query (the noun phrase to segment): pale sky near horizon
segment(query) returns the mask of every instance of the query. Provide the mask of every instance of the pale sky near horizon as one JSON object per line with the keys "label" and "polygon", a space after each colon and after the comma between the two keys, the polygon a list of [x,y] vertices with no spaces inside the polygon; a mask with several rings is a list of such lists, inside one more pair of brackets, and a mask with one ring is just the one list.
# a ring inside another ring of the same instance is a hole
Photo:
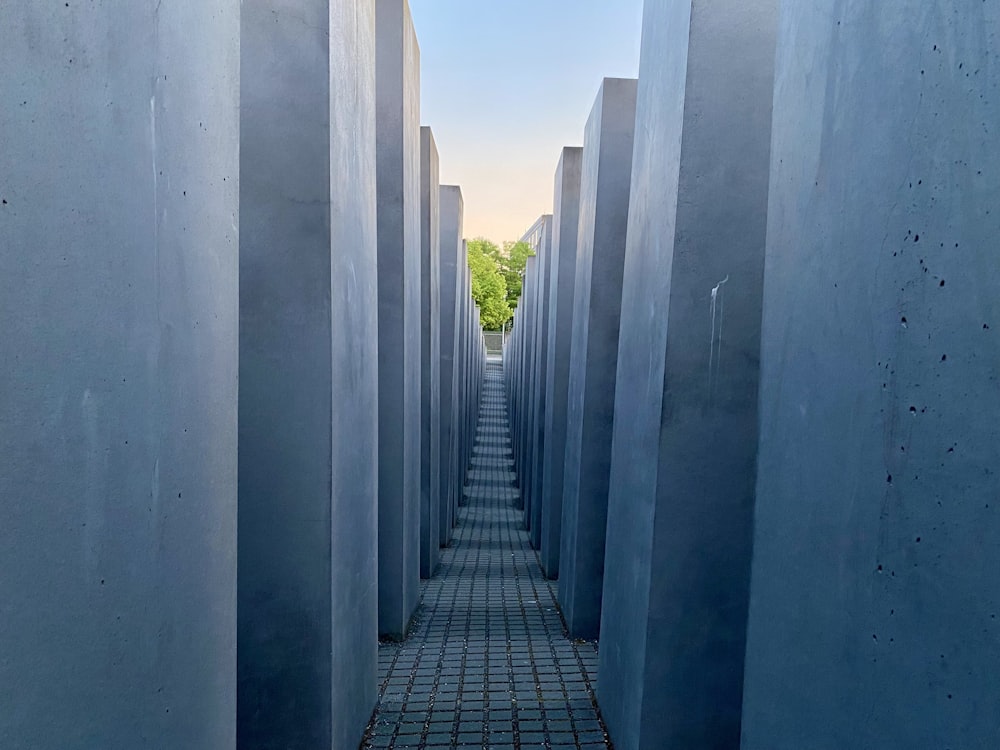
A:
{"label": "pale sky near horizon", "polygon": [[498,243],[519,238],[541,214],[552,212],[554,174],[562,146],[582,145],[584,127],[603,77],[637,77],[643,0],[409,0],[421,54],[421,124],[431,126],[440,155],[440,183],[460,185],[464,200],[464,235],[469,238],[484,236]]}

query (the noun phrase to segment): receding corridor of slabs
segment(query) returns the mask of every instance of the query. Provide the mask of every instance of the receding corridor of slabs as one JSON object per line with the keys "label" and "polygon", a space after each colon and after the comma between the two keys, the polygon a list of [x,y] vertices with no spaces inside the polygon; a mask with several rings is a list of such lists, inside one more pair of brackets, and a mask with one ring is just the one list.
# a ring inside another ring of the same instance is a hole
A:
{"label": "receding corridor of slabs", "polygon": [[509,750],[516,748],[610,748],[595,700],[597,653],[595,644],[568,639],[555,599],[555,583],[545,580],[515,504],[518,497],[511,460],[510,437],[499,361],[489,360],[475,448],[453,544],[443,554],[438,574],[423,584],[421,605],[410,637],[403,644],[382,644],[379,653],[380,700],[362,746],[366,748],[476,747]]}

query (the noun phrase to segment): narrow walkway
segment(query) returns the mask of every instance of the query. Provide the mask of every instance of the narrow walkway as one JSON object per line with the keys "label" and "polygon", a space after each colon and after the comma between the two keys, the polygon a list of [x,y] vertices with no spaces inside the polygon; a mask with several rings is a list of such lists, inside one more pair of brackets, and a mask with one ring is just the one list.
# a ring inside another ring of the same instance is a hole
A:
{"label": "narrow walkway", "polygon": [[598,656],[594,644],[569,640],[555,602],[555,586],[544,578],[514,504],[516,493],[500,362],[491,360],[486,367],[484,394],[464,507],[460,508],[455,540],[445,552],[437,576],[423,584],[421,605],[412,634],[404,644],[385,644],[379,649],[380,693],[376,713],[362,748],[422,748],[469,747],[505,750],[517,748],[606,749],[610,746],[597,710],[594,692]]}

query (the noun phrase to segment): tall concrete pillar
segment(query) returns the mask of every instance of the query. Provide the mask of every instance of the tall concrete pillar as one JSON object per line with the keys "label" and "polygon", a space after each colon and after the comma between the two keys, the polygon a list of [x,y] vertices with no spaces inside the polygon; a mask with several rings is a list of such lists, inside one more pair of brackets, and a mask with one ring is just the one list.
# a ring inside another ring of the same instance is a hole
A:
{"label": "tall concrete pillar", "polygon": [[535,550],[541,549],[541,525],[543,500],[542,489],[543,467],[542,462],[546,435],[544,431],[544,414],[546,401],[548,320],[549,281],[551,272],[552,234],[552,215],[544,215],[541,219],[540,231],[536,248],[538,259],[538,274],[534,300],[535,315],[534,326],[534,359],[535,363],[534,380],[530,403],[531,429],[530,481],[532,499],[530,525],[530,543]]}
{"label": "tall concrete pillar", "polygon": [[525,526],[529,533],[529,542],[534,544],[534,526],[536,498],[534,478],[535,463],[534,459],[536,443],[536,421],[535,400],[539,378],[539,330],[538,323],[540,303],[539,288],[543,285],[544,265],[543,241],[544,227],[541,216],[530,239],[534,253],[534,259],[529,290],[529,315],[526,323],[528,352],[527,356],[528,368],[524,399],[523,430],[524,452],[523,460],[524,466],[522,484],[525,506]]}
{"label": "tall concrete pillar", "polygon": [[463,277],[460,298],[461,311],[460,316],[460,350],[461,354],[459,369],[459,402],[461,406],[458,430],[460,440],[455,469],[459,491],[456,496],[456,507],[465,504],[464,489],[467,479],[467,467],[464,459],[468,446],[469,376],[468,370],[470,337],[470,321],[472,301],[469,294],[469,268],[467,262],[467,244],[464,250],[466,262],[462,266]]}
{"label": "tall concrete pillar", "polygon": [[[526,370],[525,357],[526,347],[525,338],[528,301],[528,292],[533,274],[534,261],[529,257],[526,261],[522,279],[522,292],[518,305],[515,331],[517,338],[516,378],[513,399],[513,404],[510,415],[514,455],[514,462],[518,486],[523,489],[521,454],[522,442],[521,424],[523,408],[522,398],[526,379]],[[523,508],[523,497],[519,492],[518,499],[518,505]]]}
{"label": "tall concrete pillar", "polygon": [[524,303],[524,284],[526,280],[526,268],[522,278],[522,293],[514,312],[514,316],[511,322],[511,332],[508,344],[508,349],[510,353],[509,364],[505,361],[505,369],[509,368],[509,383],[508,422],[511,435],[513,466],[518,472],[517,455],[519,392],[522,375],[521,334]]}
{"label": "tall concrete pillar", "polygon": [[601,635],[601,703],[615,746],[628,749],[734,747],[738,744],[757,436],[757,392],[776,9],[776,1],[728,0],[715,4],[651,2],[645,8],[637,115],[635,159],[624,281]]}
{"label": "tall concrete pillar", "polygon": [[379,633],[390,638],[404,638],[419,598],[420,518],[420,461],[421,337],[413,333],[421,330],[421,231],[420,212],[419,51],[407,0],[376,0],[376,64],[378,223],[379,473],[379,545]]}
{"label": "tall concrete pillar", "polygon": [[471,280],[471,267],[466,266],[467,277],[465,340],[464,386],[465,418],[463,427],[464,447],[461,465],[463,481],[463,492],[460,496],[464,504],[465,500],[464,489],[474,441],[473,408],[474,391],[472,377],[472,370],[474,339],[474,323],[477,307],[472,295]]}
{"label": "tall concrete pillar", "polygon": [[782,3],[779,27],[760,383],[760,445],[741,742],[745,750],[811,748],[994,747],[1000,734],[1000,586],[1000,523],[997,415],[1000,411],[1000,266],[997,254],[1000,153],[997,55],[1000,51],[1000,10],[995,3],[860,2],[844,4],[824,0],[806,5]]}
{"label": "tall concrete pillar", "polygon": [[627,217],[629,203],[637,82],[633,79],[604,79],[587,124],[582,155],[578,240],[567,408],[567,427],[558,597],[571,635],[582,638],[597,638],[600,622],[616,373]]}
{"label": "tall concrete pillar", "polygon": [[441,314],[440,331],[441,353],[441,388],[440,499],[442,507],[440,515],[440,544],[445,547],[452,538],[455,519],[450,500],[454,492],[454,478],[452,474],[453,442],[456,438],[454,427],[454,413],[456,402],[454,391],[456,352],[456,303],[459,291],[459,271],[463,248],[463,215],[464,207],[461,189],[457,186],[441,186],[439,194],[440,202],[440,300]]}
{"label": "tall concrete pillar", "polygon": [[338,0],[301,0],[281,4],[258,0],[242,4],[241,200],[242,204],[240,286],[239,741],[240,748],[350,747],[360,740],[376,697],[376,599],[370,583],[376,578],[377,395],[376,302],[374,2]]}
{"label": "tall concrete pillar", "polygon": [[430,127],[421,127],[421,452],[420,575],[424,578],[430,578],[437,567],[440,555],[441,525],[441,485],[440,462],[441,399],[440,367],[441,363],[440,336],[441,320],[440,279],[441,247],[439,165],[437,148]]}
{"label": "tall concrete pillar", "polygon": [[473,439],[471,427],[471,366],[472,330],[475,304],[471,292],[471,270],[468,262],[467,245],[463,247],[465,260],[462,302],[462,334],[461,397],[462,408],[460,429],[461,441],[461,449],[458,459],[459,490],[456,506],[465,504],[464,488],[467,482],[467,474]]}
{"label": "tall concrete pillar", "polygon": [[454,436],[449,473],[452,479],[449,500],[452,512],[457,519],[458,508],[462,503],[465,480],[465,472],[461,464],[465,448],[466,403],[465,399],[466,381],[466,344],[467,314],[466,299],[468,287],[466,282],[468,270],[467,259],[467,247],[463,241],[461,253],[457,269],[456,318],[455,346],[456,350],[454,369],[453,394],[454,407],[453,412],[453,432]]}
{"label": "tall concrete pillar", "polygon": [[519,392],[521,380],[521,330],[523,317],[524,297],[524,286],[527,269],[522,277],[522,292],[511,323],[511,333],[508,345],[509,355],[504,364],[505,370],[509,370],[508,423],[511,437],[511,450],[512,466],[518,476],[520,469],[518,462],[518,431],[517,427],[519,416]]}
{"label": "tall concrete pillar", "polygon": [[236,744],[236,601],[239,140],[239,4],[233,0],[161,4],[151,0],[110,0],[100,3],[3,3],[0,7],[0,326],[0,645],[0,748],[143,747],[229,748]]}
{"label": "tall concrete pillar", "polygon": [[537,282],[538,268],[538,255],[531,255],[526,261],[522,292],[523,316],[521,321],[522,327],[522,346],[521,385],[519,391],[519,404],[517,410],[517,440],[518,448],[515,454],[518,481],[521,490],[519,500],[523,513],[524,527],[530,531],[531,508],[530,453],[530,445],[529,441],[530,427],[529,395],[532,389],[534,369],[534,289]]}
{"label": "tall concrete pillar", "polygon": [[543,432],[545,436],[542,464],[540,539],[540,563],[548,578],[558,577],[562,521],[562,495],[566,438],[569,368],[580,198],[582,147],[565,147],[562,152],[555,175],[552,241],[546,361],[546,395]]}

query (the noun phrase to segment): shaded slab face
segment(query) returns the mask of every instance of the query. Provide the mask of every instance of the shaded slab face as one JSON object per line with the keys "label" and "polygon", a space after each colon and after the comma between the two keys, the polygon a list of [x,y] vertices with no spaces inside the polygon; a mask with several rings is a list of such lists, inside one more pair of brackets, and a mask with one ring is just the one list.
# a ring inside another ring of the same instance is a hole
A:
{"label": "shaded slab face", "polygon": [[421,133],[421,395],[420,573],[422,578],[429,578],[437,567],[439,560],[441,526],[440,475],[440,398],[441,394],[440,371],[441,362],[440,339],[441,306],[440,301],[440,197],[438,152],[431,129],[422,126]]}
{"label": "shaded slab face", "polygon": [[441,502],[440,525],[440,544],[445,547],[451,540],[456,518],[452,501],[457,491],[455,487],[457,482],[452,470],[453,442],[455,438],[454,423],[456,367],[456,302],[459,292],[459,265],[463,251],[463,219],[464,205],[461,190],[458,186],[441,186],[439,193],[440,207],[440,304],[441,308],[440,329],[441,358],[440,407],[441,432],[440,451]]}
{"label": "shaded slab face", "polygon": [[568,147],[563,150],[555,175],[553,231],[549,300],[544,426],[545,444],[543,448],[541,502],[541,536],[540,561],[547,578],[558,577],[562,518],[562,494],[566,433],[566,423],[574,284],[578,233],[582,148]]}
{"label": "shaded slab face", "polygon": [[420,233],[419,51],[407,0],[376,0],[376,56],[378,243],[378,310],[379,558],[379,634],[392,638],[404,638],[419,597],[420,509],[420,407],[421,373],[420,332]]}
{"label": "shaded slab face", "polygon": [[757,439],[757,383],[768,180],[776,2],[713,2],[653,3],[646,5],[636,131],[637,135],[626,257],[609,509],[601,658],[600,698],[616,748],[738,747]]}
{"label": "shaded slab face", "polygon": [[159,746],[205,750],[235,746],[239,148],[239,3],[229,0],[189,3],[105,2],[0,4],[0,327],[3,333],[0,379],[0,742],[2,748],[145,747],[154,736]]}
{"label": "shaded slab face", "polygon": [[374,2],[298,0],[284,3],[246,2],[242,12],[242,213],[240,347],[239,747],[347,747],[359,740],[375,697],[376,597],[371,585],[376,576],[376,311]]}
{"label": "shaded slab face", "polygon": [[996,252],[999,152],[993,126],[998,117],[996,60],[1000,19],[996,4],[969,3],[947,10],[920,2],[843,4],[826,1],[782,7],[778,48],[761,372],[761,438],[742,744],[746,750],[861,747],[990,747],[999,735],[1000,606],[995,574],[1000,564],[997,467],[1000,275]]}
{"label": "shaded slab face", "polygon": [[578,239],[571,349],[567,403],[567,423],[560,564],[559,599],[571,634],[585,639],[598,637],[601,606],[618,339],[634,133],[637,82],[633,79],[605,79],[587,124],[582,159]]}

